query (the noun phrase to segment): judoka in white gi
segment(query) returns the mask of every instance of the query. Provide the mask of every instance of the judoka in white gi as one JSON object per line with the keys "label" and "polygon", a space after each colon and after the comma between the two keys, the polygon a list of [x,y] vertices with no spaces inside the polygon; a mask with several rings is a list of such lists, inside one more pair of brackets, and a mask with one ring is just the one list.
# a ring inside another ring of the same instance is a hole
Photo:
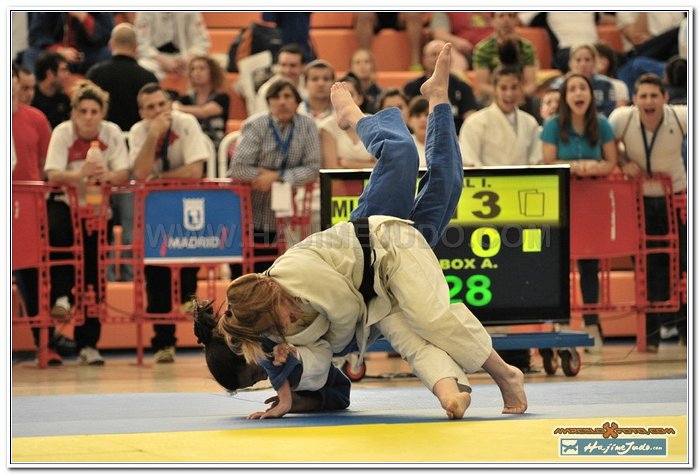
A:
{"label": "judoka in white gi", "polygon": [[[449,418],[462,418],[471,400],[467,374],[482,368],[491,375],[501,390],[504,402],[503,413],[523,413],[527,407],[522,372],[504,362],[492,348],[490,337],[481,324],[463,304],[450,304],[449,290],[430,243],[435,244],[451,215],[461,190],[461,160],[451,118],[447,89],[450,44],[441,53],[434,75],[423,86],[421,92],[431,101],[426,154],[430,168],[451,167],[460,182],[436,197],[423,192],[428,188],[425,178],[414,204],[411,196],[408,216],[399,196],[385,183],[400,183],[403,174],[412,174],[415,183],[418,159],[415,146],[397,110],[390,109],[368,117],[361,112],[342,83],[333,85],[332,100],[341,128],[354,127],[368,150],[379,160],[354,216],[368,216],[368,243],[364,253],[356,223],[340,223],[325,231],[313,235],[287,251],[263,274],[249,274],[234,280],[227,290],[229,308],[218,322],[217,330],[222,333],[235,353],[242,354],[250,365],[272,358],[274,365],[281,365],[295,350],[286,344],[292,336],[310,326],[327,327],[321,338],[313,342],[313,357],[306,358],[300,353],[303,369],[294,387],[287,378],[277,389],[279,395],[267,411],[250,414],[251,418],[280,417],[293,408],[292,391],[313,391],[322,388],[326,382],[332,355],[344,351],[355,340],[361,356],[373,339],[382,334],[407,361],[416,375],[437,397]],[[407,219],[367,214],[373,208],[392,211],[395,205],[399,211],[393,214],[423,223],[420,232]],[[266,338],[279,342],[270,355],[265,353],[262,342]],[[369,292],[361,285],[373,279],[373,285]],[[403,166],[391,165],[398,160],[404,161]],[[365,268],[374,270],[366,276]]]}

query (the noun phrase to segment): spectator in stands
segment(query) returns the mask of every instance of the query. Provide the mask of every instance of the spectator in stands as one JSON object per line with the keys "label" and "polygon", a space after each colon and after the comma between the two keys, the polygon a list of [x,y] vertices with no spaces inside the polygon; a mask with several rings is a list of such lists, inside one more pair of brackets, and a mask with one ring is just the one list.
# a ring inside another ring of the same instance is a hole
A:
{"label": "spectator in stands", "polygon": [[[468,115],[477,109],[477,103],[471,88],[469,85],[453,74],[450,74],[449,87],[448,94],[451,102],[456,131],[459,131],[464,120]],[[404,87],[404,92],[410,99],[420,94],[420,86],[432,75],[439,54],[446,42],[439,40],[433,40],[424,46],[423,57],[424,75],[408,83]]]}
{"label": "spectator in stands", "polygon": [[687,52],[688,43],[688,39],[687,16],[681,22],[679,27],[678,40],[679,56],[682,58],[687,60],[688,53]]}
{"label": "spectator in stands", "polygon": [[669,97],[668,102],[670,104],[687,104],[687,60],[678,56],[670,58],[666,65],[664,77]]}
{"label": "spectator in stands", "polygon": [[412,136],[418,152],[419,158],[419,167],[427,167],[427,161],[425,155],[425,147],[429,110],[429,100],[425,97],[421,95],[412,98],[408,106],[408,126],[412,132]]}
{"label": "spectator in stands", "polygon": [[207,56],[196,56],[189,61],[188,74],[191,88],[188,92],[173,103],[173,109],[194,115],[198,120],[203,132],[207,135],[214,145],[214,149],[218,150],[219,145],[225,134],[229,111],[230,98],[228,94],[224,92],[225,84],[224,73],[218,62]]}
{"label": "spectator in stands", "polygon": [[493,12],[434,12],[431,17],[430,32],[432,38],[453,43],[451,67],[452,71],[458,75],[469,69],[472,61],[472,55],[475,45],[487,37],[493,34],[494,30],[491,24]]}
{"label": "spectator in stands", "polygon": [[[13,158],[17,160],[12,167],[12,180],[23,180],[42,181],[44,177],[43,169],[51,133],[51,128],[44,114],[39,110],[24,103],[20,99],[19,68],[13,64],[12,73],[12,141]],[[23,301],[26,313],[28,317],[36,316],[39,311],[39,291],[38,287],[39,277],[37,267],[13,270],[13,276]],[[62,364],[61,356],[66,356],[75,352],[75,342],[61,334],[54,326],[49,327],[49,346],[48,365],[58,365]],[[39,328],[31,328],[35,345],[39,346]]]}
{"label": "spectator in stands", "polygon": [[422,70],[421,63],[421,56],[422,34],[423,21],[421,12],[357,12],[355,19],[355,31],[357,36],[358,48],[363,49],[372,50],[373,37],[381,30],[387,28],[406,31],[408,40],[410,60],[410,70],[417,71]]}
{"label": "spectator in stands", "polygon": [[[355,131],[351,129],[343,130],[337,125],[337,117],[333,114],[321,121],[319,125],[322,156],[322,168],[372,168],[376,163],[376,159],[366,148]],[[357,78],[350,73],[338,80],[347,85],[347,89],[358,106],[363,102],[363,96],[360,91],[360,84]]]}
{"label": "spectator in stands", "polygon": [[376,65],[374,56],[370,50],[362,49],[358,49],[352,55],[350,61],[350,72],[356,76],[360,83],[360,92],[362,93],[363,101],[359,108],[365,113],[375,113],[377,110],[377,102],[378,98],[381,93],[381,89],[375,82]]}
{"label": "spectator in stands", "polygon": [[[133,176],[138,180],[150,180],[178,178],[202,178],[205,164],[211,152],[207,139],[194,115],[173,110],[170,98],[166,91],[156,83],[149,83],[140,90],[137,97],[139,109],[142,120],[136,123],[129,132],[130,161],[133,165]],[[145,266],[145,272],[147,297],[148,301],[147,312],[159,314],[171,312],[171,268],[159,266]],[[155,354],[154,358],[156,363],[166,363],[173,362],[175,358],[175,324],[154,324],[155,335],[151,342]],[[197,277],[198,267],[182,267],[181,272],[181,282],[180,304],[180,313],[189,313],[192,308],[188,305],[197,289]]]}
{"label": "spectator in stands", "polygon": [[12,62],[17,62],[20,66],[22,63],[22,56],[27,48],[28,47],[29,23],[29,12],[16,10],[11,12],[11,34],[10,45],[11,49],[10,56]]}
{"label": "spectator in stands", "polygon": [[459,134],[459,142],[463,155],[464,164],[470,166],[491,166],[532,165],[540,163],[542,159],[542,144],[538,137],[539,131],[538,123],[533,116],[517,108],[522,98],[522,72],[518,66],[501,66],[494,71],[492,79],[495,91],[495,100],[490,106],[474,113],[463,124]]}
{"label": "spectator in stands", "polygon": [[[127,133],[135,123],[140,120],[137,97],[139,91],[145,84],[158,81],[154,74],[138,64],[136,58],[138,41],[135,28],[129,23],[119,23],[112,31],[109,43],[113,56],[95,65],[85,75],[114,98],[107,114],[107,119],[117,124],[123,132]],[[112,216],[109,239],[113,242],[114,236],[112,231],[114,224],[122,227],[121,244],[132,245],[133,215],[134,202],[132,193],[114,193],[111,197]],[[119,281],[133,281],[133,271],[130,264],[120,264]],[[114,266],[109,265],[108,278],[113,281],[117,279]],[[131,253],[127,251],[121,254],[125,258],[131,257]]]}
{"label": "spectator in stands", "polygon": [[539,110],[539,121],[541,124],[552,116],[558,111],[560,98],[560,91],[556,88],[550,88],[544,92],[541,98]]}
{"label": "spectator in stands", "polygon": [[561,70],[563,74],[569,71],[569,58],[571,46],[581,44],[593,44],[599,40],[597,30],[597,19],[600,15],[596,12],[576,11],[563,11],[553,12],[518,12],[519,19],[525,25],[536,27],[544,27],[548,32],[552,49],[552,67]]}
{"label": "spectator in stands", "polygon": [[[285,79],[280,79],[269,87],[267,95],[269,112],[249,119],[244,123],[234,156],[227,174],[228,177],[249,180],[253,186],[252,198],[254,239],[256,243],[270,244],[275,242],[277,235],[275,212],[271,208],[271,192],[292,193],[283,185],[275,185],[275,183],[287,184],[293,187],[304,185],[317,179],[321,160],[318,130],[313,119],[298,112],[302,99],[293,84]],[[262,272],[269,266],[270,262],[255,262],[255,272]],[[260,257],[271,254],[266,250],[255,249],[255,256]],[[309,87],[310,95],[314,86]]]}
{"label": "spectator in stands", "polygon": [[306,63],[316,59],[316,55],[310,37],[310,20],[312,12],[262,12],[262,19],[265,21],[275,23],[281,34],[282,46],[295,44],[301,47]]}
{"label": "spectator in stands", "polygon": [[624,102],[623,106],[629,104],[629,91],[626,84],[617,78],[617,60],[618,54],[604,42],[598,42],[593,45],[597,53],[597,58],[595,71],[599,75],[605,76],[613,83],[615,90],[615,96],[618,103]]}
{"label": "spectator in stands", "polygon": [[629,90],[633,90],[637,79],[643,74],[652,73],[663,78],[665,64],[671,57],[679,53],[678,35],[681,23],[685,17],[683,12],[670,12],[656,11],[652,12],[617,12],[618,27],[622,34],[626,62],[620,65],[617,77],[626,83]]}
{"label": "spectator in stands", "polygon": [[406,95],[399,88],[391,87],[383,90],[378,99],[378,110],[382,110],[391,107],[396,107],[400,110],[405,122],[408,123],[408,105],[409,101]]}
{"label": "spectator in stands", "polygon": [[[634,105],[617,109],[611,114],[610,119],[616,139],[624,145],[625,152],[621,157],[621,169],[627,176],[640,177],[654,173],[666,175],[672,179],[673,193],[680,193],[687,189],[687,176],[681,155],[683,140],[687,132],[688,108],[684,105],[667,105],[668,95],[660,78],[652,74],[645,74],[638,79],[633,97]],[[669,230],[666,197],[663,189],[659,183],[647,182],[643,184],[646,234],[659,235],[667,234]],[[669,279],[677,277],[670,275],[669,254],[660,253],[647,255],[647,296],[650,302],[669,300]],[[657,352],[660,339],[660,328],[663,321],[670,325],[677,324],[680,342],[685,345],[687,341],[687,305],[683,304],[677,313],[647,313],[646,332],[647,352]],[[678,218],[678,229],[681,273],[687,271],[687,226]],[[651,242],[648,247],[668,246],[663,242]]]}
{"label": "spectator in stands", "polygon": [[135,27],[128,23],[122,23],[115,26],[110,36],[109,45],[112,51],[112,57],[93,66],[87,73],[86,77],[110,94],[113,99],[108,112],[107,119],[117,124],[126,133],[134,124],[140,120],[139,111],[136,98],[139,90],[146,84],[158,81],[153,73],[138,65],[136,60],[137,50],[137,37]]}
{"label": "spectator in stands", "polygon": [[287,79],[293,83],[302,97],[306,97],[306,93],[303,74],[304,72],[305,56],[302,48],[296,44],[288,44],[281,48],[277,58],[277,73],[260,86],[256,95],[254,110],[249,111],[249,116],[262,112],[267,112],[267,103],[266,99],[267,91],[271,84],[282,78]]}
{"label": "spectator in stands", "polygon": [[[571,71],[586,76],[593,86],[596,109],[607,117],[611,113],[614,108],[626,105],[628,103],[622,98],[618,98],[614,84],[609,78],[595,73],[597,58],[597,53],[595,47],[590,44],[583,44],[572,47],[570,56],[569,65]],[[565,75],[553,80],[552,87],[559,87],[564,83]]]}
{"label": "spectator in stands", "polygon": [[318,126],[320,121],[333,114],[333,108],[330,99],[330,90],[335,78],[335,70],[331,64],[324,60],[318,59],[307,64],[304,71],[305,83],[307,90],[307,97],[299,106],[298,112],[313,118]]}
{"label": "spectator in stands", "polygon": [[536,53],[535,48],[531,42],[519,36],[515,30],[519,20],[516,12],[494,12],[492,22],[494,33],[477,44],[474,49],[473,56],[473,67],[476,77],[477,89],[479,93],[479,100],[482,105],[487,104],[493,98],[495,91],[491,79],[491,72],[501,64],[499,53],[499,47],[508,40],[514,41],[517,46],[518,56],[523,73],[523,91],[526,96],[533,96],[536,92],[537,87],[536,82]]}
{"label": "spectator in stands", "polygon": [[617,13],[617,23],[623,37],[623,45],[625,53],[630,57],[642,56],[664,62],[674,55],[679,53],[678,48],[678,39],[679,27],[686,15],[680,11],[674,12],[670,11],[638,12],[622,11]]}
{"label": "spectator in stands", "polygon": [[29,48],[23,53],[22,58],[23,65],[30,71],[34,71],[36,60],[41,52],[47,50],[57,52],[67,60],[73,73],[84,74],[93,65],[112,56],[108,44],[109,36],[114,25],[112,12],[32,12],[29,16]]}
{"label": "spectator in stands", "polygon": [[69,119],[71,106],[71,99],[63,92],[70,79],[68,64],[64,57],[55,52],[47,51],[37,57],[35,69],[37,84],[34,97],[31,105],[42,111],[46,116],[52,128]]}
{"label": "spectator in stands", "polygon": [[19,71],[18,96],[20,102],[30,106],[35,96],[36,84],[36,80],[33,73],[32,73],[21,65],[18,70]]}
{"label": "spectator in stands", "polygon": [[206,25],[200,12],[137,12],[134,22],[138,37],[138,52],[139,64],[152,72],[161,80],[169,73],[185,76],[187,72],[187,65],[193,56],[208,55],[210,46],[210,39]]}
{"label": "spectator in stands", "polygon": [[[583,177],[609,175],[617,164],[617,150],[611,125],[603,115],[598,114],[594,99],[594,89],[587,75],[571,72],[566,75],[560,89],[561,97],[558,114],[546,120],[541,134],[544,164],[570,163],[572,175]],[[580,277],[581,293],[585,304],[597,303],[599,298],[598,259],[579,259],[577,263]],[[584,314],[584,321],[587,331],[595,338],[595,345],[591,351],[600,352],[602,345],[602,332],[597,314]]]}
{"label": "spectator in stands", "polygon": [[[120,184],[129,180],[129,163],[127,150],[121,129],[115,124],[105,120],[109,102],[109,95],[89,80],[82,80],[75,85],[71,103],[71,120],[62,123],[53,130],[49,145],[44,169],[49,181],[79,186],[81,202],[84,202],[84,182],[93,180],[101,183]],[[97,349],[101,328],[99,315],[86,315],[84,324],[75,328],[74,334],[80,362],[89,365],[101,365],[105,362]],[[100,294],[98,275],[98,233],[89,232],[82,222],[84,262],[83,280],[85,292],[91,285],[95,293],[96,303],[106,296]],[[71,290],[74,284],[73,268],[62,269],[63,266],[56,266],[51,269],[52,293],[58,296],[51,315],[64,317],[70,314],[71,303],[74,299]],[[69,207],[58,195],[49,209],[49,222],[50,232],[57,240],[56,245],[71,245],[73,232]],[[87,160],[86,155],[93,141],[99,141],[104,161]],[[64,309],[62,313],[55,312]]]}

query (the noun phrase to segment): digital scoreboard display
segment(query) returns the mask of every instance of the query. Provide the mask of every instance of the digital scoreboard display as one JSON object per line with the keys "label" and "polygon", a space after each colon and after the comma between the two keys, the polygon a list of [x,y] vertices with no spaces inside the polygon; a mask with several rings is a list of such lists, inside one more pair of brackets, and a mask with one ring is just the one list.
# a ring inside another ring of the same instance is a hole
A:
{"label": "digital scoreboard display", "polygon": [[[465,303],[484,325],[502,325],[550,321],[569,322],[569,168],[565,166],[540,166],[536,167],[490,167],[465,169],[462,194],[454,215],[441,241],[434,249],[448,285],[452,302]],[[370,171],[321,170],[321,224],[324,229],[339,222],[348,220],[369,178]]]}

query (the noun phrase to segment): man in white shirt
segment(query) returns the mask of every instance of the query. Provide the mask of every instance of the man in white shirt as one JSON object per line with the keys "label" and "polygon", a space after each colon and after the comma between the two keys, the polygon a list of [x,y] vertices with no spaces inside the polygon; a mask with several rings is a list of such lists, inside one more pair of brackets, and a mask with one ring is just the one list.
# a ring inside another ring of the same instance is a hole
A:
{"label": "man in white shirt", "polygon": [[287,79],[294,84],[302,98],[306,98],[306,91],[304,87],[304,80],[303,75],[305,60],[303,50],[299,45],[293,44],[289,44],[281,48],[277,60],[277,65],[278,72],[264,83],[260,87],[257,92],[253,110],[249,111],[249,115],[268,111],[268,106],[266,98],[267,92],[271,84],[281,78]]}
{"label": "man in white shirt", "polygon": [[[167,93],[156,83],[149,83],[140,90],[138,96],[139,113],[143,120],[134,124],[129,133],[130,152],[129,157],[135,179],[202,178],[204,169],[204,164],[211,152],[205,136],[197,120],[193,115],[173,110],[171,101]],[[171,268],[159,266],[146,266],[145,270],[148,304],[147,313],[167,313],[171,311]],[[152,340],[152,346],[155,352],[155,362],[160,363],[173,362],[175,357],[175,324],[154,324],[155,336]],[[198,267],[186,267],[181,269],[181,304],[187,303],[196,292]],[[188,309],[181,305],[180,312],[185,314]]]}

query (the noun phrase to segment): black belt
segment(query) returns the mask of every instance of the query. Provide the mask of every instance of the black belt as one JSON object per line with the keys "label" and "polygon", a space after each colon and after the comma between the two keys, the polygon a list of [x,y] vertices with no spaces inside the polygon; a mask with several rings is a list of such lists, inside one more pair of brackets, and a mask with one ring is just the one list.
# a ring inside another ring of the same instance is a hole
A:
{"label": "black belt", "polygon": [[363,275],[359,290],[363,297],[366,304],[377,295],[374,289],[374,268],[372,262],[372,249],[370,245],[368,218],[360,218],[352,222],[356,236],[361,246],[363,254]]}

